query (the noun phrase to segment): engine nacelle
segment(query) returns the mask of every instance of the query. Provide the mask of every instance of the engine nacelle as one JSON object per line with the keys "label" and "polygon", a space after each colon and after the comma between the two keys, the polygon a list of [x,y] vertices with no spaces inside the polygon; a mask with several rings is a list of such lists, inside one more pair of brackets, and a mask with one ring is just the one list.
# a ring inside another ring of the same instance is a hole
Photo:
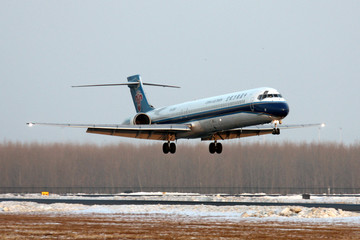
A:
{"label": "engine nacelle", "polygon": [[139,114],[135,115],[130,123],[134,125],[140,125],[147,124],[151,124],[151,120],[149,116],[147,114],[143,113],[137,113]]}

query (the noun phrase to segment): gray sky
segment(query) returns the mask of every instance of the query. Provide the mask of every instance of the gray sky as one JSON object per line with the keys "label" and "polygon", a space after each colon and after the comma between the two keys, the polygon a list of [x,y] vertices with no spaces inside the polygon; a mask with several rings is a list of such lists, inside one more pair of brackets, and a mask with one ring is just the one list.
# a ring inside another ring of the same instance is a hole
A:
{"label": "gray sky", "polygon": [[[68,123],[119,123],[135,112],[128,87],[73,89],[71,85],[125,82],[128,75],[141,74],[143,81],[179,85],[182,89],[173,89],[146,87],[148,98],[155,107],[159,107],[195,99],[263,86],[273,87],[280,91],[289,103],[290,113],[284,122],[289,124],[326,122],[327,126],[320,133],[321,141],[339,142],[342,134],[343,143],[360,143],[360,111],[356,108],[360,101],[360,1],[185,1],[33,1],[0,1],[0,141],[47,142],[70,141],[80,143],[115,143],[128,140],[121,138],[86,134],[84,129],[68,129],[49,127],[28,128],[25,123],[29,121]],[[266,141],[300,141],[313,142],[319,139],[319,129],[314,128],[282,131],[281,136],[254,137]]]}

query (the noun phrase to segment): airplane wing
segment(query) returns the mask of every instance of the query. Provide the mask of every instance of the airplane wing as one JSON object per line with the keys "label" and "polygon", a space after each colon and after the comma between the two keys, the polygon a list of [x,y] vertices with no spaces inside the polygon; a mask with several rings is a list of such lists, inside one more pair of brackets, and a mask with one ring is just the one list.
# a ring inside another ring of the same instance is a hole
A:
{"label": "airplane wing", "polygon": [[[202,141],[212,140],[223,140],[230,139],[247,137],[264,135],[273,133],[274,126],[272,125],[257,125],[259,126],[254,126],[243,128],[238,129],[234,129],[223,131],[217,132],[209,136],[201,138]],[[278,128],[281,129],[292,129],[296,128],[313,127],[323,127],[326,125],[323,123],[319,124],[308,124],[286,125],[279,125]]]}
{"label": "airplane wing", "polygon": [[87,133],[99,134],[126,137],[145,139],[172,141],[176,140],[176,133],[182,132],[191,131],[190,126],[183,124],[171,124],[167,125],[163,124],[159,125],[154,124],[152,125],[128,125],[106,124],[68,124],[46,123],[27,123],[28,126],[31,127],[35,125],[53,126],[62,127],[87,128]]}

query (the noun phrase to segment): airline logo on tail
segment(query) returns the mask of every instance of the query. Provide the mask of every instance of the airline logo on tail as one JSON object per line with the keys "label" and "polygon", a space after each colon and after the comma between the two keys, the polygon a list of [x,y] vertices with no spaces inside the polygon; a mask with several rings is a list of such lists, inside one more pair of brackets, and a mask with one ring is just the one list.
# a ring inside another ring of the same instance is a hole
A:
{"label": "airline logo on tail", "polygon": [[141,110],[141,101],[143,100],[143,96],[140,90],[139,90],[136,92],[135,99],[137,105],[137,109],[139,113]]}

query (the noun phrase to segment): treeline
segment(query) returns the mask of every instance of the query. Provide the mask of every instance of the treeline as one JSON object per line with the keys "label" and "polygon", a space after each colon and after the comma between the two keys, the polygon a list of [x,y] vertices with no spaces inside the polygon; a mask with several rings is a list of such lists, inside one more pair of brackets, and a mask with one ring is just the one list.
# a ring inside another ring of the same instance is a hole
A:
{"label": "treeline", "polygon": [[348,146],[337,144],[296,144],[292,143],[278,144],[247,144],[224,142],[224,150],[222,154],[211,155],[208,151],[208,145],[200,143],[193,146],[189,144],[178,144],[177,154],[164,155],[161,150],[161,144],[153,144],[136,146],[131,144],[123,144],[106,146],[70,144],[26,144],[7,142],[0,144],[0,188],[10,191],[14,189],[33,188],[75,188],[118,189],[162,191],[213,192],[236,193],[247,192],[287,193],[296,192],[307,192],[318,193],[327,192],[329,187],[332,193],[355,193],[360,192],[360,144]]}

